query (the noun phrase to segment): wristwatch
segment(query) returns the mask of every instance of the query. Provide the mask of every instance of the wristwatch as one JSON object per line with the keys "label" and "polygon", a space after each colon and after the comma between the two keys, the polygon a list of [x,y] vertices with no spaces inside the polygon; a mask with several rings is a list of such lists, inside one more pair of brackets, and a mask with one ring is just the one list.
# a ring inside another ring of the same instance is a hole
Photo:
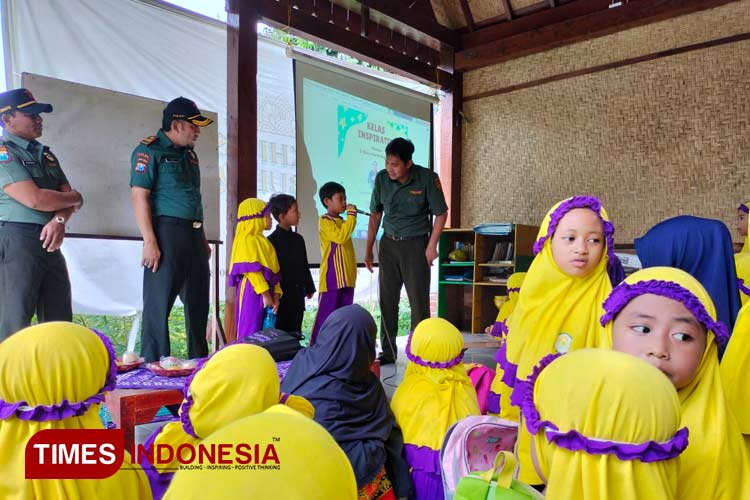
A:
{"label": "wristwatch", "polygon": [[60,216],[56,216],[55,219],[55,221],[65,226],[66,220],[64,217]]}

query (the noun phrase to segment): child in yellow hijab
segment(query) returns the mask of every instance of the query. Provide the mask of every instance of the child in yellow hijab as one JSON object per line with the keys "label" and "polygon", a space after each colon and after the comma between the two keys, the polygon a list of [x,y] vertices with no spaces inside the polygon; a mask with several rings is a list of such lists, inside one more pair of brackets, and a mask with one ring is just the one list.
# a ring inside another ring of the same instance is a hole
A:
{"label": "child in yellow hijab", "polygon": [[[222,428],[203,441],[207,446],[229,444],[258,443],[263,450],[272,443],[278,460],[279,469],[238,470],[210,469],[178,471],[164,498],[168,500],[202,500],[209,498],[244,499],[325,500],[357,500],[357,489],[354,473],[347,457],[335,441],[322,426],[286,407],[274,406],[264,412],[238,420]],[[235,462],[243,457],[233,449],[227,459]]]}
{"label": "child in yellow hijab", "polygon": [[750,297],[750,252],[736,253],[734,256],[738,286],[740,293],[741,304],[743,305],[747,304]]}
{"label": "child in yellow hijab", "polygon": [[[518,303],[508,322],[508,337],[496,355],[498,367],[492,390],[499,397],[500,417],[519,421],[518,407],[523,399],[526,378],[535,364],[548,353],[565,353],[575,349],[598,346],[601,341],[602,329],[597,323],[601,303],[612,288],[607,268],[610,261],[614,262],[614,229],[601,202],[593,196],[574,196],[553,206],[543,220],[534,248],[536,256],[526,275]],[[517,450],[521,471],[518,479],[528,484],[540,484],[529,461],[530,435],[520,426]]]}
{"label": "child in yellow hijab", "polygon": [[750,403],[750,384],[748,378],[750,371],[750,303],[746,302],[739,311],[732,335],[720,363],[720,372],[726,398],[737,420],[740,430],[744,437],[746,447],[750,454]]}
{"label": "child in yellow hijab", "polygon": [[677,388],[682,410],[682,423],[690,431],[690,445],[682,456],[678,487],[678,499],[724,500],[750,498],[750,464],[739,427],[725,395],[720,375],[717,343],[725,344],[728,338],[727,326],[716,319],[716,311],[709,294],[697,280],[682,270],[665,267],[652,267],[634,273],[614,289],[603,305],[605,312],[601,319],[613,349],[638,356],[661,370]]}
{"label": "child in yellow hijab", "polygon": [[750,246],[748,242],[748,230],[750,226],[750,218],[748,215],[749,209],[747,204],[741,203],[737,209],[738,225],[738,229],[740,236],[744,238],[743,246],[740,253],[745,253],[750,252]]}
{"label": "child in yellow hijab", "polygon": [[131,463],[131,458],[127,450],[121,469],[113,476],[103,479],[25,479],[25,461],[24,450],[30,438],[40,431],[50,429],[105,429],[99,417],[100,404],[104,401],[104,393],[114,389],[116,381],[116,365],[114,348],[107,337],[82,326],[65,322],[48,322],[23,329],[0,344],[0,499],[87,499],[100,498],[129,500],[152,498],[143,470]]}
{"label": "child in yellow hijab", "polygon": [[235,304],[235,321],[237,333],[237,340],[242,340],[246,337],[261,330],[263,322],[264,308],[272,307],[275,314],[279,305],[279,299],[282,293],[280,285],[280,267],[274,247],[268,239],[263,235],[263,231],[271,228],[270,207],[263,201],[252,197],[243,201],[238,208],[238,216],[228,278],[228,286],[236,287]]}
{"label": "child in yellow hijab", "polygon": [[403,380],[393,395],[391,408],[403,432],[406,459],[411,469],[411,475],[414,483],[416,500],[442,499],[444,495],[440,469],[439,452],[445,433],[457,421],[467,416],[480,414],[476,392],[462,363],[464,342],[460,332],[449,322],[441,318],[429,318],[419,323],[409,338],[406,347],[406,354],[409,360]]}
{"label": "child in yellow hijab", "polygon": [[504,302],[500,308],[494,324],[489,327],[487,332],[491,335],[503,339],[507,334],[507,321],[517,304],[522,284],[526,274],[525,272],[518,272],[512,274],[507,281],[507,295],[508,299]]}
{"label": "child in yellow hijab", "polygon": [[[146,452],[156,450],[158,445],[168,445],[175,451],[181,444],[189,444],[196,448],[202,439],[224,426],[243,417],[259,413],[280,402],[279,381],[275,363],[268,351],[256,345],[239,343],[228,345],[206,360],[201,361],[185,383],[184,400],[180,408],[180,419],[166,424],[152,434],[145,444]],[[146,457],[137,457],[147,473],[155,500],[161,499],[173,476],[173,472],[180,465],[176,458],[170,464],[151,465]],[[302,397],[281,395],[282,402],[297,409],[312,418],[314,411],[313,406]]]}
{"label": "child in yellow hijab", "polygon": [[533,437],[532,456],[539,475],[547,483],[546,497],[552,499],[601,500],[649,499],[668,500],[676,498],[679,462],[676,457],[688,446],[688,430],[680,428],[680,402],[670,381],[656,369],[632,356],[616,352],[597,349],[582,349],[566,355],[548,355],[536,368],[528,380],[530,389],[525,396],[523,406],[524,422]]}

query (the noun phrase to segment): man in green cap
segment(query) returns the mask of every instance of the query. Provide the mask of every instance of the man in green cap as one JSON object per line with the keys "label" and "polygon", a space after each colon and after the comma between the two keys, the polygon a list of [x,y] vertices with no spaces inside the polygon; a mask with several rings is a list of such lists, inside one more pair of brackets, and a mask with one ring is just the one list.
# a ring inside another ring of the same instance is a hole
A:
{"label": "man in green cap", "polygon": [[430,266],[437,257],[437,244],[447,219],[447,207],[438,175],[432,171],[413,163],[412,158],[415,148],[410,140],[403,138],[395,138],[386,145],[386,168],[376,175],[370,205],[371,213],[365,250],[365,265],[372,273],[373,263],[373,246],[382,218],[384,231],[379,248],[379,298],[381,314],[380,334],[382,353],[379,358],[381,364],[393,364],[397,356],[396,339],[398,331],[398,313],[401,289],[405,286],[411,309],[411,331],[415,329],[419,322],[429,317]]}
{"label": "man in green cap", "polygon": [[0,150],[0,266],[0,341],[29,325],[35,313],[39,322],[72,320],[71,288],[65,260],[59,249],[65,236],[65,224],[73,213],[83,205],[83,197],[76,191],[72,190],[58,160],[48,147],[36,141],[42,134],[42,113],[50,113],[53,109],[52,105],[37,102],[27,89],[22,88],[0,93],[0,116],[3,133]]}
{"label": "man in green cap", "polygon": [[199,161],[194,149],[201,127],[209,125],[214,121],[203,116],[193,101],[180,96],[170,102],[163,111],[162,127],[156,134],[143,140],[132,153],[130,175],[131,199],[136,221],[144,241],[142,260],[144,268],[141,354],[149,363],[171,354],[168,318],[175,300],[178,294],[185,308],[188,355],[191,359],[208,355],[206,336],[209,302],[209,266],[210,250],[203,227],[203,211],[201,199]]}

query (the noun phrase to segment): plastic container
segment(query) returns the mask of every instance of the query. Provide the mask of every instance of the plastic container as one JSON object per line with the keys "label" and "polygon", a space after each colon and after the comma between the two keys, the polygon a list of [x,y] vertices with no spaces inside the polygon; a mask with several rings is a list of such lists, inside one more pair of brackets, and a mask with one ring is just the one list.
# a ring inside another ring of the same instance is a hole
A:
{"label": "plastic container", "polygon": [[262,325],[262,329],[274,328],[276,321],[276,315],[273,311],[273,307],[267,307],[266,306]]}

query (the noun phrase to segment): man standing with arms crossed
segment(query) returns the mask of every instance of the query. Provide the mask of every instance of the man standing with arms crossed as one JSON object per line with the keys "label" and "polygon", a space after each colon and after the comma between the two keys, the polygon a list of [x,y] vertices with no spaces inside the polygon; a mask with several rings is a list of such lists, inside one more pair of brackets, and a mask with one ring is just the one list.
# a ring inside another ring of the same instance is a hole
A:
{"label": "man standing with arms crossed", "polygon": [[52,105],[37,102],[29,90],[21,88],[0,93],[0,117],[4,131],[0,147],[0,266],[0,342],[29,324],[35,312],[39,322],[72,320],[71,288],[65,260],[60,250],[65,234],[65,224],[70,217],[83,203],[82,195],[72,189],[57,159],[50,149],[37,141],[43,130],[41,113],[53,112]]}
{"label": "man standing with arms crossed", "polygon": [[[405,285],[411,309],[411,330],[421,321],[429,317],[430,266],[437,257],[437,244],[447,219],[447,206],[437,173],[412,163],[414,146],[408,139],[395,138],[386,147],[386,168],[376,175],[370,206],[371,213],[366,244],[365,265],[372,273],[373,263],[373,247],[382,217],[384,232],[379,249],[379,298],[381,314],[380,338],[383,351],[379,358],[382,365],[394,363],[397,356],[396,339],[398,331],[398,311],[401,287]],[[433,224],[430,220],[430,216],[436,216]]]}
{"label": "man standing with arms crossed", "polygon": [[200,133],[200,128],[212,124],[213,120],[202,116],[195,103],[183,97],[177,97],[164,108],[162,127],[156,134],[141,141],[132,154],[130,174],[131,200],[137,224],[144,240],[142,263],[144,267],[142,340],[141,354],[147,362],[159,361],[160,357],[170,355],[171,349],[167,319],[178,294],[185,307],[188,355],[191,359],[208,355],[206,336],[209,302],[209,265],[210,250],[203,227],[203,211],[201,199],[199,162],[194,147]]}

